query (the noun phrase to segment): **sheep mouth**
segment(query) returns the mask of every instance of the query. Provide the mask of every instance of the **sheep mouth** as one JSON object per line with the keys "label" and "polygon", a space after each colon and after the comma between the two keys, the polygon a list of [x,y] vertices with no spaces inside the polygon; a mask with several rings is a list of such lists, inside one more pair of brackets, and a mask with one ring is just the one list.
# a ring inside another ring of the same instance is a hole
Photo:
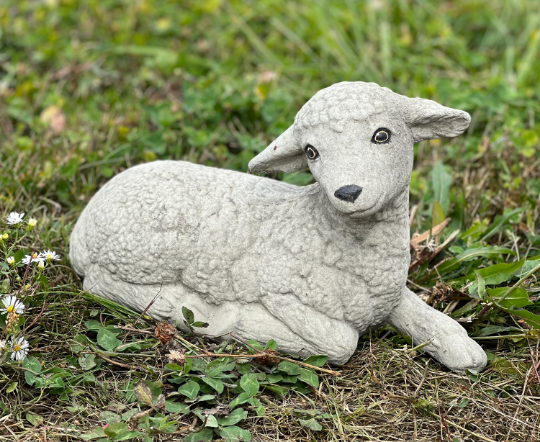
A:
{"label": "sheep mouth", "polygon": [[380,200],[378,200],[368,207],[361,208],[353,211],[347,214],[351,219],[364,218],[370,216],[378,212],[381,208]]}

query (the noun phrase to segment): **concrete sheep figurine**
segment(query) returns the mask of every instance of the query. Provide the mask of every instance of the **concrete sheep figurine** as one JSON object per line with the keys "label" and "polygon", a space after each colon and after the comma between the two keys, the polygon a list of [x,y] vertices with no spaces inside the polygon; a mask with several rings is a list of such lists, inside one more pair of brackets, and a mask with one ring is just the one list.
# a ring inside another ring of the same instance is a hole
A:
{"label": "concrete sheep figurine", "polygon": [[204,332],[215,337],[232,333],[244,339],[275,340],[281,352],[299,355],[327,354],[331,363],[343,364],[353,355],[360,335],[388,323],[412,338],[415,344],[432,341],[423,349],[453,371],[480,370],[486,366],[486,354],[457,322],[427,305],[405,286],[410,261],[408,188],[413,164],[413,144],[422,140],[458,136],[469,126],[470,115],[421,98],[408,98],[372,83],[343,82],[319,91],[297,114],[293,125],[248,164],[251,172],[293,172],[309,167],[317,182],[304,188],[267,178],[178,161],[158,161],[131,168],[110,180],[93,198],[80,217],[71,236],[70,259],[75,271],[84,278],[84,289],[142,312],[159,291],[160,295],[148,312],[155,318],[182,323],[182,305],[192,310],[196,319],[211,324]]}

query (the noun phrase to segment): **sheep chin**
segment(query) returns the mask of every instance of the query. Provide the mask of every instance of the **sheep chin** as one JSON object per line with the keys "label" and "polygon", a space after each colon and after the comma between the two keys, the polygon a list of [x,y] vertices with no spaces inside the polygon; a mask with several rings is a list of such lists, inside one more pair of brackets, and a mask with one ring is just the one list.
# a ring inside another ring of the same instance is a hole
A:
{"label": "sheep chin", "polygon": [[[372,192],[370,200],[365,199],[361,200],[363,195],[360,196],[357,201],[353,203],[340,201],[335,198],[330,199],[331,205],[343,218],[357,219],[368,218],[383,210],[387,202],[386,194],[380,194],[377,192]],[[376,197],[373,193],[378,194]]]}
{"label": "sheep chin", "polygon": [[381,198],[375,202],[371,206],[354,210],[354,211],[348,213],[344,212],[343,213],[350,218],[355,219],[359,219],[366,218],[370,217],[382,209]]}

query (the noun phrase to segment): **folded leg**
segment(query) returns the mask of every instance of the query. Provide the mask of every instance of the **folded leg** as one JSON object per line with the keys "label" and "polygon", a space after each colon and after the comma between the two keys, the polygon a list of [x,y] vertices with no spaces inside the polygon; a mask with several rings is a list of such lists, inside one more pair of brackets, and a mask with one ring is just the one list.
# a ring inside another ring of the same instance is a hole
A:
{"label": "folded leg", "polygon": [[[285,345],[295,350],[289,352],[300,354],[327,354],[329,363],[342,364],[347,362],[355,351],[358,341],[358,331],[344,321],[331,318],[300,302],[296,296],[289,294],[276,294],[267,296],[262,300],[272,322],[280,323],[282,328],[287,329],[291,339],[287,342],[282,342],[282,347]],[[281,343],[277,339],[278,347]],[[270,327],[269,332],[273,332]]]}

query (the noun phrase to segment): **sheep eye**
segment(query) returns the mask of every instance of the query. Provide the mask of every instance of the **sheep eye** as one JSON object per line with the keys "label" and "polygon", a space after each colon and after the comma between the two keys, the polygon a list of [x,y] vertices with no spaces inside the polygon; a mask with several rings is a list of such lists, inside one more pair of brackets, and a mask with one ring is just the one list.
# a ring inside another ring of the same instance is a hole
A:
{"label": "sheep eye", "polygon": [[319,155],[318,151],[312,146],[310,145],[308,145],[305,150],[306,155],[308,158],[308,159],[312,160],[316,159]]}
{"label": "sheep eye", "polygon": [[391,134],[390,130],[389,130],[385,128],[379,128],[374,133],[371,142],[381,144],[390,142]]}

